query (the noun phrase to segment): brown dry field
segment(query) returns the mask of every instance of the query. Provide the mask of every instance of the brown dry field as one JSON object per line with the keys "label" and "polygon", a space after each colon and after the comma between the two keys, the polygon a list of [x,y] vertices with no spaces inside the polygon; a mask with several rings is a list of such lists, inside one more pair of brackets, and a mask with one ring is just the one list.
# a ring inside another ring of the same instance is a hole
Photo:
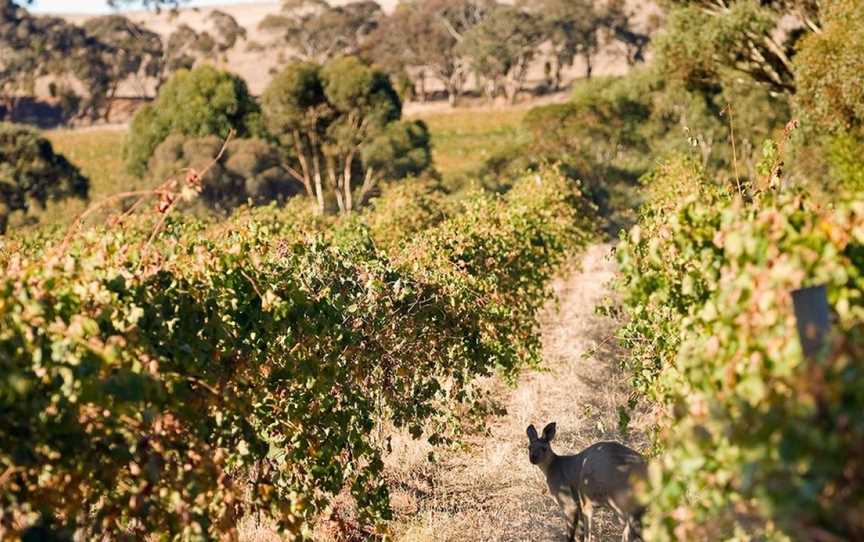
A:
{"label": "brown dry field", "polygon": [[[559,429],[552,448],[559,454],[575,453],[600,440],[617,440],[645,453],[649,441],[642,429],[649,426],[649,413],[637,409],[626,436],[618,431],[618,408],[628,402],[628,384],[620,366],[621,352],[614,343],[615,323],[595,313],[595,307],[609,294],[608,283],[616,273],[611,244],[593,244],[553,285],[559,302],[549,304],[541,320],[544,361],[541,369],[525,372],[512,387],[492,378],[486,384],[507,413],[486,420],[486,433],[465,435],[459,448],[437,449],[404,435],[395,435],[392,441],[393,452],[384,459],[396,519],[391,525],[395,540],[405,542],[553,542],[566,539],[565,523],[553,498],[549,495],[542,472],[528,462],[526,427],[556,421]],[[620,541],[622,526],[612,513],[601,509],[595,521],[595,542]],[[248,542],[273,542],[279,540],[276,534],[248,518],[241,531],[241,540]],[[430,463],[427,455],[434,450],[437,460]],[[327,536],[321,535],[318,540],[332,542]]]}

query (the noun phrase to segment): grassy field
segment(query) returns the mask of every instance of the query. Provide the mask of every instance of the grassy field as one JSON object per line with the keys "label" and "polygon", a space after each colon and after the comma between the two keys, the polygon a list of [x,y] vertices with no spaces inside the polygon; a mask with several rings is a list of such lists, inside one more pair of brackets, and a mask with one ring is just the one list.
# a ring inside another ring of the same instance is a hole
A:
{"label": "grassy field", "polygon": [[[472,177],[489,158],[524,144],[527,136],[520,128],[526,109],[519,108],[498,110],[479,109],[438,113],[428,113],[415,116],[427,123],[431,131],[434,162],[446,185],[458,189],[471,184]],[[140,181],[123,172],[123,147],[126,135],[125,131],[114,129],[88,129],[84,130],[63,130],[47,131],[46,135],[57,150],[78,166],[91,181],[91,202],[99,201],[108,196],[140,186]],[[34,214],[41,224],[66,225],[87,207],[85,202],[75,200],[50,204],[47,209]]]}
{"label": "grassy field", "polygon": [[123,147],[126,135],[125,131],[115,129],[87,130],[53,130],[45,133],[57,152],[62,154],[82,171],[91,180],[90,201],[70,200],[57,203],[49,203],[45,210],[36,210],[33,215],[41,225],[68,225],[91,203],[99,201],[114,194],[140,186],[141,181],[124,173],[123,168]]}
{"label": "grassy field", "polygon": [[126,190],[134,180],[123,173],[123,148],[126,137],[126,131],[112,129],[100,130],[62,130],[50,131],[45,133],[56,149],[79,167],[84,175],[91,179],[91,197],[98,198]]}
{"label": "grassy field", "polygon": [[521,129],[523,117],[528,110],[523,108],[492,110],[479,109],[419,115],[415,116],[428,124],[432,137],[433,157],[435,166],[442,175],[445,183],[449,186],[458,186],[470,181],[472,174],[478,171],[489,158],[513,150],[526,144],[528,135]]}

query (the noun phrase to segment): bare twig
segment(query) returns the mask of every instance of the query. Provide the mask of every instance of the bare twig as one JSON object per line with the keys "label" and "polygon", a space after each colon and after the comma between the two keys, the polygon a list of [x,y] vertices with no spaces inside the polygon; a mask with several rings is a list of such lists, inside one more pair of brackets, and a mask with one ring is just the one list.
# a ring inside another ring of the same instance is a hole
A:
{"label": "bare twig", "polygon": [[[150,236],[141,254],[139,262],[139,267],[143,262],[158,234],[164,225],[168,216],[175,207],[179,199],[176,193],[172,193],[167,197],[171,198],[168,206],[164,209],[159,208],[162,216]],[[226,138],[219,152],[213,159],[200,173],[191,169],[187,170],[187,183],[196,184],[217,164],[224,154],[230,141],[236,132],[232,129]]]}
{"label": "bare twig", "polygon": [[[74,234],[80,227],[85,219],[99,210],[115,202],[134,197],[140,197],[139,201],[134,204],[133,208],[137,206],[144,198],[151,196],[161,196],[169,192],[166,187],[174,180],[169,180],[156,189],[124,192],[110,196],[95,204],[79,215],[68,229],[63,242],[59,248],[59,255],[64,254]],[[124,217],[128,214],[124,212]]]}

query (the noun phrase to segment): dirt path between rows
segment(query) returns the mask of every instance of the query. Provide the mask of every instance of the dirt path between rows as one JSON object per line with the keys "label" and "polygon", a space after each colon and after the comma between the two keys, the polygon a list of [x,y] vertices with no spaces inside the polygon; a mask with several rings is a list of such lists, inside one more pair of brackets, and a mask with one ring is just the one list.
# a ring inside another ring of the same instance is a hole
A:
{"label": "dirt path between rows", "polygon": [[[548,493],[541,471],[528,462],[526,428],[531,422],[540,429],[548,422],[557,421],[559,431],[553,447],[557,453],[576,453],[597,440],[620,440],[642,451],[648,442],[638,429],[641,419],[633,421],[626,437],[618,432],[618,407],[627,403],[627,383],[619,368],[620,353],[611,337],[615,331],[614,322],[595,313],[595,307],[608,293],[607,285],[616,270],[609,243],[590,246],[580,261],[582,266],[554,284],[560,303],[550,305],[541,321],[544,349],[543,370],[523,373],[514,389],[499,385],[495,389],[507,413],[490,421],[491,436],[469,437],[463,449],[438,451],[438,462],[431,464],[423,459],[429,450],[406,441],[387,461],[398,486],[393,492],[393,506],[399,518],[395,530],[399,541],[556,541],[565,540],[565,524],[552,497]],[[609,512],[598,517],[601,541],[620,540],[621,526]]]}

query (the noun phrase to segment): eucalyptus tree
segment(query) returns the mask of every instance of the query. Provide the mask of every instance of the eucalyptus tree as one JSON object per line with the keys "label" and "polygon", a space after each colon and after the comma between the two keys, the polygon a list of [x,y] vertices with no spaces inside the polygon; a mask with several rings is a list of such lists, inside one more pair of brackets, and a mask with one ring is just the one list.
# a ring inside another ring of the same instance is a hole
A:
{"label": "eucalyptus tree", "polygon": [[[429,139],[425,125],[401,122],[401,102],[386,73],[371,67],[355,57],[339,57],[321,65],[305,62],[292,63],[274,78],[262,97],[262,110],[267,131],[276,137],[283,149],[291,173],[304,187],[308,195],[316,199],[319,212],[325,212],[328,198],[334,200],[341,212],[348,213],[365,202],[380,180],[418,173],[430,166]],[[400,163],[386,163],[398,153]]]}
{"label": "eucalyptus tree", "polygon": [[579,56],[584,60],[586,78],[590,78],[593,72],[594,59],[601,46],[601,33],[606,24],[605,11],[592,0],[541,0],[537,2],[524,2],[526,9],[530,7],[533,13],[542,18],[544,29],[552,50],[552,65],[551,76],[553,88],[557,90],[560,86],[563,69],[572,66]]}
{"label": "eucalyptus tree", "polygon": [[165,49],[165,69],[168,74],[183,69],[193,69],[197,59],[205,53],[202,49],[199,43],[200,36],[198,32],[190,26],[184,23],[177,26],[167,39]]}
{"label": "eucalyptus tree", "polygon": [[541,44],[546,38],[541,17],[514,6],[502,5],[497,7],[477,25],[467,31],[456,50],[470,59],[471,66],[479,79],[485,82],[487,95],[494,96],[503,92],[509,102],[513,103],[518,93],[523,86],[529,69]]}
{"label": "eucalyptus tree", "polygon": [[279,13],[266,16],[259,25],[259,30],[271,36],[267,47],[288,50],[290,59],[320,63],[340,55],[353,55],[357,54],[367,38],[377,27],[384,13],[375,1],[362,1],[349,3],[341,6],[333,6],[323,0],[289,0],[283,2]]}
{"label": "eucalyptus tree", "polygon": [[668,13],[666,29],[657,41],[658,56],[662,67],[673,78],[684,82],[690,87],[710,88],[731,77],[742,78],[766,87],[773,93],[793,95],[796,89],[793,61],[799,40],[808,34],[822,32],[823,6],[832,3],[815,0],[766,0],[759,2],[748,0],[667,0]]}
{"label": "eucalyptus tree", "polygon": [[33,203],[44,208],[48,201],[54,201],[73,197],[81,199],[87,199],[89,188],[89,180],[62,155],[54,152],[51,143],[35,131],[23,126],[0,122],[0,234],[6,233],[10,217],[15,213],[28,214]]}
{"label": "eucalyptus tree", "polygon": [[210,28],[199,31],[184,23],[177,26],[173,32],[168,36],[165,51],[165,67],[167,72],[171,73],[180,69],[190,69],[201,60],[225,61],[227,52],[233,49],[240,40],[245,40],[247,36],[247,31],[232,15],[220,10],[212,10],[206,18]]}
{"label": "eucalyptus tree", "polygon": [[204,64],[192,70],[179,70],[163,85],[155,101],[140,108],[132,119],[125,148],[126,167],[131,174],[141,177],[145,175],[149,161],[157,147],[172,134],[199,137],[213,135],[223,140],[232,132],[238,139],[257,135],[260,118],[260,110],[242,78],[233,74]]}
{"label": "eucalyptus tree", "polygon": [[9,108],[15,96],[21,93],[33,93],[37,79],[46,77],[77,80],[86,88],[88,95],[81,113],[95,114],[108,92],[111,76],[108,62],[113,53],[113,49],[90,35],[82,28],[57,17],[36,17],[10,0],[0,0],[0,75],[0,90]]}
{"label": "eucalyptus tree", "polygon": [[465,34],[486,18],[497,6],[496,0],[414,0],[399,3],[394,12],[384,19],[371,42],[373,57],[395,72],[412,68],[423,79],[427,73],[440,82],[445,90],[452,106],[463,92],[470,69],[466,56],[458,47],[465,39]]}
{"label": "eucalyptus tree", "polygon": [[212,52],[223,58],[225,54],[236,46],[239,41],[247,39],[247,32],[245,28],[239,24],[235,17],[221,10],[212,10],[207,18],[212,28],[213,47]]}
{"label": "eucalyptus tree", "polygon": [[635,13],[628,9],[626,0],[610,0],[606,6],[604,15],[605,25],[611,33],[611,37],[624,46],[625,50],[625,59],[630,66],[646,61],[645,53],[651,41],[650,34],[657,30],[660,24],[659,16],[655,15],[650,17],[645,28],[637,29],[637,25],[634,21]]}
{"label": "eucalyptus tree", "polygon": [[[108,52],[110,56],[105,62],[110,80],[110,85],[106,97],[107,103],[104,110],[103,117],[106,121],[110,120],[111,109],[119,86],[123,82],[138,75],[152,79],[157,79],[161,76],[164,65],[164,48],[159,35],[123,16],[114,14],[93,18],[86,21],[84,27],[88,34],[110,48]],[[147,90],[141,89],[141,94],[145,94]]]}

